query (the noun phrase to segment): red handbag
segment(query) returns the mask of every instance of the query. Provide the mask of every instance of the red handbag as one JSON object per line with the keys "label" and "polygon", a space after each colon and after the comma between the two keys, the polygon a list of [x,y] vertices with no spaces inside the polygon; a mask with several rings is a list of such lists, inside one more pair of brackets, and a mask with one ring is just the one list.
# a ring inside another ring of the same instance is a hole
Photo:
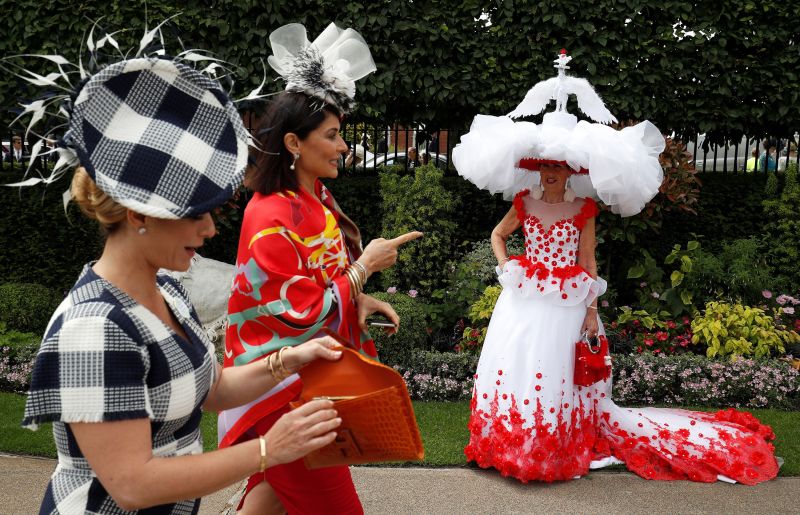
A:
{"label": "red handbag", "polygon": [[611,377],[611,359],[608,348],[608,341],[606,337],[602,335],[597,336],[595,346],[590,341],[586,333],[582,333],[581,340],[576,343],[574,377],[573,384],[583,386],[590,386],[595,383]]}

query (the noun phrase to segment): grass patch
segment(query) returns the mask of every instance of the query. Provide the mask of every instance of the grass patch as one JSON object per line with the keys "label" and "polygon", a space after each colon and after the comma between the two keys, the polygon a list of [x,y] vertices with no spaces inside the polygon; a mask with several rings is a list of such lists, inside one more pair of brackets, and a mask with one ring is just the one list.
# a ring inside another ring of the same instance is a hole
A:
{"label": "grass patch", "polygon": [[[52,458],[57,458],[52,432],[52,423],[42,424],[37,431],[31,431],[20,426],[24,414],[25,396],[17,394],[5,393],[0,393],[0,453],[17,454]],[[210,413],[204,413],[201,423],[205,450],[212,450],[216,448],[217,439],[216,414]]]}
{"label": "grass patch", "polygon": [[[422,466],[465,466],[463,449],[468,440],[467,424],[469,413],[469,402],[423,402],[415,401],[414,406],[426,453]],[[25,396],[0,392],[0,452],[56,458],[50,423],[42,425],[38,431],[32,432],[19,426],[24,410]],[[800,412],[790,412],[767,409],[749,410],[764,423],[772,426],[776,436],[775,445],[777,454],[786,460],[780,471],[780,476],[800,476]],[[201,424],[205,450],[216,449],[216,414],[205,412]],[[420,463],[403,463],[398,466],[414,466]],[[708,412],[709,408],[692,408]]]}

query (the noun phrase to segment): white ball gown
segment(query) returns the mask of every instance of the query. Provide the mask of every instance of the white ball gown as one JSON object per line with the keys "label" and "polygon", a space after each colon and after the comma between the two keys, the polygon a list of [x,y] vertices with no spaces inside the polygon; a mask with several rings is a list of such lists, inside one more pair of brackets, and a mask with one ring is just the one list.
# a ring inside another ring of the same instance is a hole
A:
{"label": "white ball gown", "polygon": [[523,482],[567,480],[586,474],[589,469],[623,461],[628,469],[644,478],[667,480],[684,479],[706,482],[720,480],[735,481],[750,485],[776,477],[778,467],[771,442],[773,431],[749,414],[731,410],[707,413],[675,409],[617,407],[611,399],[611,378],[588,387],[573,385],[575,347],[588,304],[605,291],[605,281],[593,278],[577,264],[578,245],[583,224],[598,212],[593,200],[580,198],[572,202],[548,204],[522,192],[513,199],[525,236],[525,255],[510,259],[499,279],[503,289],[493,313],[477,370],[469,424],[470,440],[465,449],[466,458],[484,468],[492,467]]}

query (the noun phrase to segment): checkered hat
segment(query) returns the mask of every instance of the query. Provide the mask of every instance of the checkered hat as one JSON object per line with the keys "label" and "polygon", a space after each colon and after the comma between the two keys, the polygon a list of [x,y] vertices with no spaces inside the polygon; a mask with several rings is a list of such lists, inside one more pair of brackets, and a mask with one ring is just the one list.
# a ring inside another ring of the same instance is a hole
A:
{"label": "checkered hat", "polygon": [[124,206],[142,214],[159,218],[175,219],[200,215],[222,204],[229,199],[242,182],[247,161],[249,136],[235,107],[218,82],[183,64],[167,59],[148,57],[122,61],[107,67],[92,76],[79,92],[72,105],[68,130],[60,144],[76,153],[81,164],[104,192]]}

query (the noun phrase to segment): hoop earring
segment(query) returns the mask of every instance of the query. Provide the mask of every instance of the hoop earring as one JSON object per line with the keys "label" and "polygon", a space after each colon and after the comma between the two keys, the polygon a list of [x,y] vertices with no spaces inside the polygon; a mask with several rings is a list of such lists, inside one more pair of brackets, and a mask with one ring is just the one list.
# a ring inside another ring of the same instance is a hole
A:
{"label": "hoop earring", "polygon": [[293,153],[293,159],[292,163],[289,168],[293,171],[295,170],[295,165],[296,161],[300,158],[300,154],[298,153]]}

